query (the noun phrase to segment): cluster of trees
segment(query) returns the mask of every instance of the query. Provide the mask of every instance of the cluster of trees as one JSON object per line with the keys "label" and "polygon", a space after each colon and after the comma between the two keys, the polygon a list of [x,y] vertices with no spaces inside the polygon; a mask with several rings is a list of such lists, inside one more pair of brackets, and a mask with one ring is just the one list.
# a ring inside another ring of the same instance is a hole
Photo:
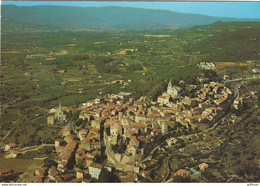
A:
{"label": "cluster of trees", "polygon": [[[224,30],[218,33],[214,33],[214,37],[209,37],[198,42],[189,44],[185,47],[185,51],[188,52],[200,51],[203,54],[210,54],[206,59],[213,61],[237,61],[257,59],[259,58],[258,55],[257,47],[259,44],[259,40],[255,39],[260,35],[259,28],[259,24],[250,24],[251,29],[245,28],[249,26],[245,24],[239,23],[236,25],[234,24],[232,29],[233,31]],[[221,29],[219,28],[209,27],[209,32],[215,32],[215,29]],[[222,29],[228,27],[223,27],[225,23],[218,23],[220,27],[222,25]]]}
{"label": "cluster of trees", "polygon": [[112,150],[116,153],[120,153],[118,154],[124,153],[127,147],[127,141],[125,141],[122,137],[118,137],[118,143],[114,145],[112,145]]}
{"label": "cluster of trees", "polygon": [[131,64],[127,66],[126,65],[126,70],[132,72],[139,70],[143,70],[143,68],[141,64]]}
{"label": "cluster of trees", "polygon": [[73,56],[72,55],[72,60],[77,61],[81,61],[88,60],[89,59],[89,55],[85,54],[78,54]]}
{"label": "cluster of trees", "polygon": [[205,78],[209,78],[210,81],[221,81],[222,79],[217,73],[216,71],[212,70],[204,70],[202,71],[205,77]]}
{"label": "cluster of trees", "polygon": [[20,54],[13,53],[9,54],[1,54],[1,61],[2,65],[8,65],[16,67],[20,67],[24,65],[25,60],[25,56],[24,54]]}
{"label": "cluster of trees", "polygon": [[120,72],[117,66],[113,63],[112,64],[113,60],[112,58],[98,58],[96,61],[96,68],[99,73],[115,74],[121,73]]}
{"label": "cluster of trees", "polygon": [[114,182],[119,183],[120,181],[118,177],[119,176],[117,176],[111,172],[110,173],[107,169],[103,169],[105,170],[102,170],[99,176],[98,182],[107,183]]}
{"label": "cluster of trees", "polygon": [[47,158],[45,159],[44,159],[43,163],[43,167],[47,167],[56,166],[58,165],[57,162],[48,158]]}

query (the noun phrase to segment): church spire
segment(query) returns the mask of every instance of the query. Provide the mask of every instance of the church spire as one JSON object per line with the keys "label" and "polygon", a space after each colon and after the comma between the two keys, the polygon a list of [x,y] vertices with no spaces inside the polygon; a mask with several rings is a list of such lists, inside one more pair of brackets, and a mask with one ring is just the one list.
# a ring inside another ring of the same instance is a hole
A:
{"label": "church spire", "polygon": [[171,78],[168,84],[168,87],[171,88],[172,86]]}

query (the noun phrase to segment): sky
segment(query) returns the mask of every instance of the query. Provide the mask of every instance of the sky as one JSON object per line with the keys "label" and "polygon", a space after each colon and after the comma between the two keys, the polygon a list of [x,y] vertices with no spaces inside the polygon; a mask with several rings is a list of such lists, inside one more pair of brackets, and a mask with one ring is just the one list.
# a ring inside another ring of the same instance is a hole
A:
{"label": "sky", "polygon": [[110,6],[131,7],[168,10],[179,12],[187,13],[191,13],[205,15],[221,17],[249,18],[260,18],[260,2],[200,2],[149,2],[139,1],[141,2],[133,1],[2,1],[2,5],[11,4],[21,6],[51,5],[69,6],[92,7],[101,7]]}

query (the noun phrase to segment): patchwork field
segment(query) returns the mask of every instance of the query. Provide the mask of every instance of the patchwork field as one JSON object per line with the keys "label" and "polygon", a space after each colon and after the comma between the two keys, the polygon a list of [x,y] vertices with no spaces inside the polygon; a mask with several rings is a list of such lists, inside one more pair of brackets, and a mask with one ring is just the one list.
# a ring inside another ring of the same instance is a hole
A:
{"label": "patchwork field", "polygon": [[219,67],[234,67],[232,66],[239,67],[243,67],[251,65],[246,63],[241,63],[227,62],[216,62],[216,65]]}
{"label": "patchwork field", "polygon": [[[224,48],[216,50],[210,48],[213,42],[215,48],[220,48],[221,43],[225,43],[229,36],[229,29],[235,30],[234,34],[244,34],[248,39],[248,32],[254,34],[260,25],[248,23],[253,30],[242,30],[248,25],[217,23],[221,25],[202,26],[186,29],[172,30],[174,29],[156,31],[156,30],[99,33],[79,32],[55,32],[27,34],[3,33],[1,43],[3,47],[1,54],[1,83],[0,90],[2,99],[1,121],[0,139],[4,143],[17,141],[22,146],[38,144],[43,139],[52,139],[54,134],[54,128],[44,134],[40,133],[39,127],[46,127],[47,112],[61,101],[63,106],[75,107],[79,104],[100,96],[99,92],[103,91],[107,93],[132,92],[134,97],[146,96],[154,101],[165,90],[170,77],[176,85],[181,80],[189,84],[197,83],[197,77],[201,75],[202,71],[197,64],[201,61],[212,61],[220,67],[221,75],[228,74],[233,78],[239,76],[243,73],[250,75],[249,65],[245,61],[250,60],[255,63],[255,56],[248,53],[250,47],[255,47],[255,43],[248,43],[245,49],[240,47],[239,52],[244,51],[245,55],[241,60],[229,56],[237,56],[236,49]],[[211,56],[222,56],[228,52],[225,59],[213,58]],[[221,33],[221,38],[210,36]],[[234,45],[237,46],[237,40],[233,39],[229,43],[236,41]],[[236,68],[235,72],[230,68]],[[21,120],[24,116],[27,120]]]}
{"label": "patchwork field", "polygon": [[84,79],[85,78],[62,78],[64,82],[65,81],[80,81]]}
{"label": "patchwork field", "polygon": [[18,51],[1,51],[1,53],[6,54],[18,54],[20,52]]}
{"label": "patchwork field", "polygon": [[33,171],[41,166],[43,162],[43,160],[36,159],[38,160],[32,159],[12,159],[0,158],[0,169],[11,168],[17,173],[22,172],[29,172]]}

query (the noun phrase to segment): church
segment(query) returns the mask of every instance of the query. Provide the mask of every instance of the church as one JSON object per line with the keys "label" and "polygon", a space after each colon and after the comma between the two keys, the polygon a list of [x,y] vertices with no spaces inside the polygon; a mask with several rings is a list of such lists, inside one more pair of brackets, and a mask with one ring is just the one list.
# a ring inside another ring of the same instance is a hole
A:
{"label": "church", "polygon": [[171,80],[170,80],[167,87],[167,94],[169,95],[173,98],[175,98],[177,96],[180,89],[179,87],[175,86],[173,86]]}
{"label": "church", "polygon": [[62,110],[61,103],[59,104],[59,108],[55,111],[55,115],[54,116],[55,120],[64,121],[66,120],[66,116],[63,112]]}
{"label": "church", "polygon": [[163,94],[158,97],[157,102],[161,105],[169,105],[170,103],[170,98],[174,99],[175,98],[179,95],[178,94],[181,90],[181,88],[177,86],[173,86],[171,80],[170,80],[167,87],[167,91],[163,93]]}

